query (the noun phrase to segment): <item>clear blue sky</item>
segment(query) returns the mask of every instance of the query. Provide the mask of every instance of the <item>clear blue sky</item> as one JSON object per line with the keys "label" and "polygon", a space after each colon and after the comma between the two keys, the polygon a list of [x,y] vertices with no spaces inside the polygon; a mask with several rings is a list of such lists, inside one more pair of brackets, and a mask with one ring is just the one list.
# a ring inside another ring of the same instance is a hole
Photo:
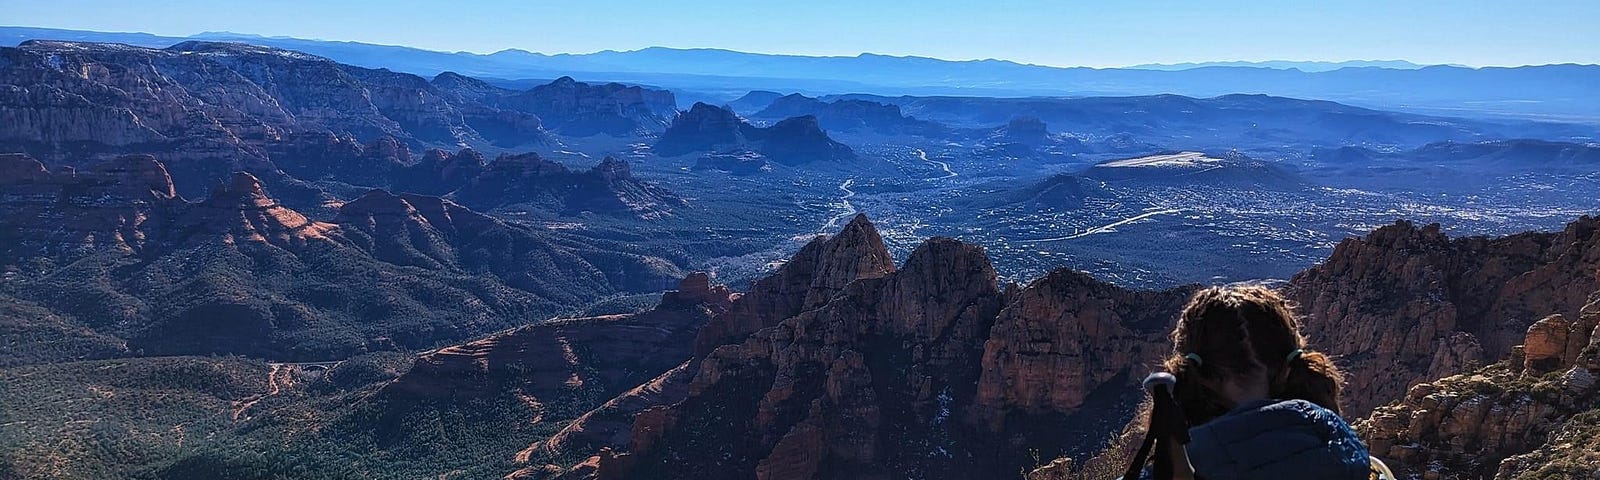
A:
{"label": "clear blue sky", "polygon": [[1007,1],[1003,0],[937,0],[894,2],[867,0],[770,2],[746,0],[655,1],[645,0],[467,0],[428,2],[404,0],[299,0],[277,1],[180,0],[156,1],[102,0],[0,0],[0,25],[145,32],[174,36],[219,31],[404,45],[437,50],[490,52],[511,47],[547,53],[629,50],[651,46],[724,48],[744,51],[812,55],[853,55],[864,52],[957,59],[997,58],[1057,66],[1115,66],[1193,61],[1403,59],[1421,63],[1454,63],[1478,66],[1559,63],[1600,63],[1600,0],[1356,0],[1352,1],[1120,0]]}

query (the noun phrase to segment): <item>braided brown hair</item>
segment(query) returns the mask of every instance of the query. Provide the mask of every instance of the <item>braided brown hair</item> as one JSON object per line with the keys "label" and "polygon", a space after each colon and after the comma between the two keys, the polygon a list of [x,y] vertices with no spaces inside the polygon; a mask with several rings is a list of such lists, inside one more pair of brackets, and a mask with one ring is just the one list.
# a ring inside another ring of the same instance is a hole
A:
{"label": "braided brown hair", "polygon": [[1200,425],[1226,413],[1232,406],[1226,398],[1206,385],[1206,380],[1215,385],[1226,379],[1262,374],[1268,379],[1268,396],[1279,400],[1298,399],[1309,401],[1337,413],[1342,376],[1328,356],[1309,350],[1288,301],[1273,290],[1260,286],[1222,286],[1203,289],[1194,295],[1184,309],[1172,334],[1173,352],[1164,362],[1164,367],[1178,379],[1173,394],[1191,425]]}

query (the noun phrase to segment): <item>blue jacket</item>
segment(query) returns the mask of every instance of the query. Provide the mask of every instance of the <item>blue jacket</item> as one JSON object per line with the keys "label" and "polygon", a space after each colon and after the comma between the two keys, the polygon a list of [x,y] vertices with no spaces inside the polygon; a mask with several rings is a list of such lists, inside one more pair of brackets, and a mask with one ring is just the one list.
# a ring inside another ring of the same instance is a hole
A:
{"label": "blue jacket", "polygon": [[1191,442],[1187,447],[1187,453],[1197,475],[1205,480],[1305,479],[1310,480],[1365,480],[1369,478],[1370,463],[1368,450],[1345,421],[1332,411],[1303,400],[1262,400],[1241,405],[1224,415],[1204,424],[1190,429]]}

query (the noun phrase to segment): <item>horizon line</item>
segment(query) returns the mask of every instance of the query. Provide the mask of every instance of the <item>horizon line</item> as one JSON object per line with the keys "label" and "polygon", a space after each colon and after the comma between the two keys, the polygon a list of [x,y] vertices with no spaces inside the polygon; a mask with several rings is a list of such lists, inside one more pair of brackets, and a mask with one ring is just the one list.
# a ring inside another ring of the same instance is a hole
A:
{"label": "horizon line", "polygon": [[[1001,62],[1024,66],[1062,69],[1079,68],[1102,69],[1146,69],[1140,67],[1182,67],[1203,68],[1211,66],[1206,64],[1236,63],[1259,64],[1282,62],[1288,63],[1337,64],[1363,62],[1402,62],[1417,66],[1406,70],[1442,66],[1477,69],[1490,68],[1510,68],[1572,65],[1583,66],[1600,66],[1600,63],[1587,63],[1576,61],[1553,63],[1510,65],[1476,65],[1464,63],[1421,63],[1401,58],[1385,59],[1365,59],[1321,60],[1275,58],[1262,60],[1247,60],[1243,59],[1219,60],[1156,61],[1113,66],[1069,65],[1058,65],[1035,63],[992,57],[986,58],[954,59],[912,54],[888,54],[863,51],[855,54],[808,54],[741,50],[724,47],[692,47],[653,45],[629,49],[610,48],[584,52],[540,52],[517,47],[506,47],[494,51],[446,50],[409,45],[378,43],[356,40],[345,40],[224,31],[205,31],[183,35],[154,33],[141,31],[112,31],[17,25],[0,25],[0,28],[31,29],[110,34],[132,34],[193,40],[204,35],[227,35],[278,40],[292,40],[352,44],[381,47],[405,48],[437,53],[488,56],[509,52],[517,52],[547,56],[582,56],[606,53],[635,53],[653,49],[685,51],[717,51],[755,55],[809,58],[859,58],[869,56],[921,59],[955,63]],[[1236,67],[1280,69],[1274,67],[1241,65]],[[1341,67],[1346,68],[1395,68],[1383,67]]]}

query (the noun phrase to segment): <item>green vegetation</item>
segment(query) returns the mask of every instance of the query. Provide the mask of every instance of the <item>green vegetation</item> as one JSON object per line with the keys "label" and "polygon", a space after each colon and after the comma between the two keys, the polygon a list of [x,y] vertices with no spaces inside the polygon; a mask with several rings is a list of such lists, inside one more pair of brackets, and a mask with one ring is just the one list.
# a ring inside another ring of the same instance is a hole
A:
{"label": "green vegetation", "polygon": [[1592,478],[1600,469],[1600,408],[1573,416],[1551,435],[1547,445],[1518,460],[1520,465],[1535,466],[1529,470],[1509,477],[1514,480],[1560,480],[1582,478]]}
{"label": "green vegetation", "polygon": [[[155,357],[69,362],[0,368],[0,478],[216,480],[220,479],[343,479],[498,478],[522,466],[515,462],[517,453],[559,431],[573,419],[642,380],[640,371],[613,382],[591,381],[580,387],[562,387],[533,401],[527,394],[526,373],[518,368],[496,369],[482,383],[488,391],[430,397],[387,392],[383,388],[412,367],[413,354],[381,352],[357,356],[325,370],[322,365],[274,364],[238,357]],[[536,449],[527,461],[531,465],[576,463],[580,458],[555,457]],[[605,378],[595,369],[612,368],[598,360],[579,373],[586,378]],[[580,349],[579,355],[589,360],[595,353]]]}

